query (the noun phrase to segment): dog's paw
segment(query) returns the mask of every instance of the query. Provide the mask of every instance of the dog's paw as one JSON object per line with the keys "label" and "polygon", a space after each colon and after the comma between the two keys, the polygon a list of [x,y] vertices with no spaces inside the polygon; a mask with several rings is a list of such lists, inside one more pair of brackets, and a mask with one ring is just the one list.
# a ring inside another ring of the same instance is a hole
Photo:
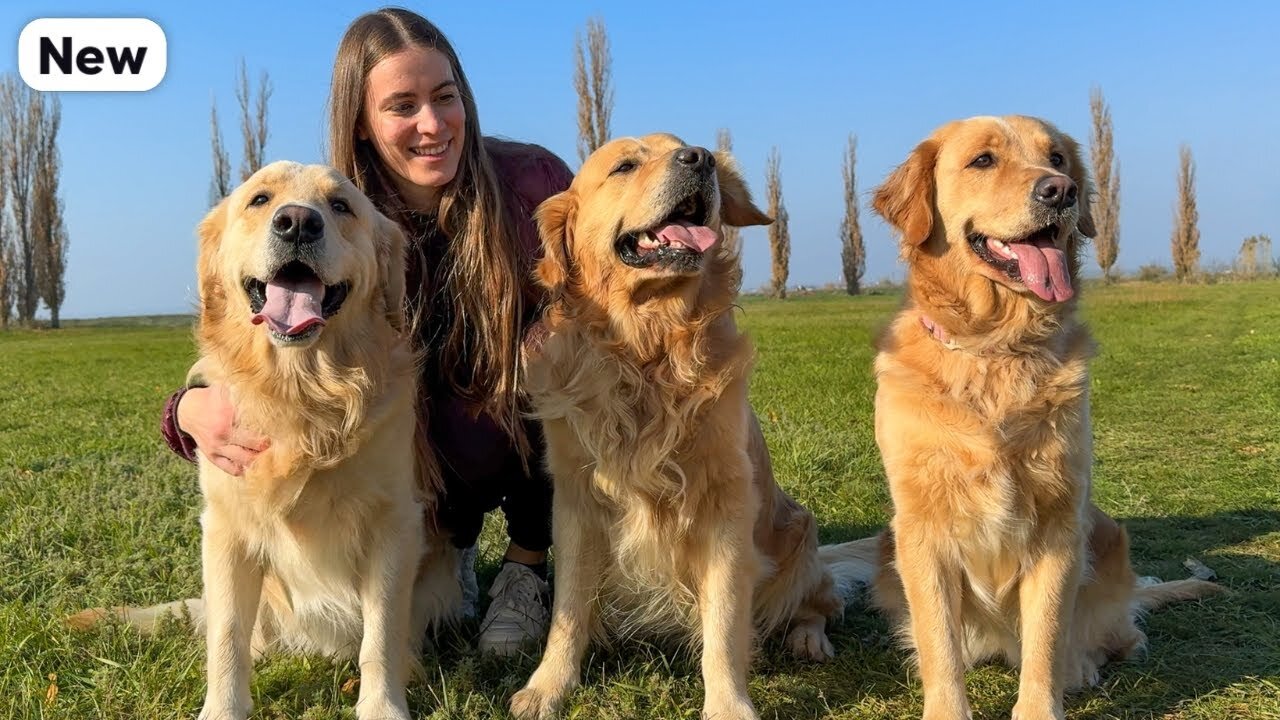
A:
{"label": "dog's paw", "polygon": [[206,702],[202,708],[198,716],[198,720],[247,720],[251,708],[247,707],[241,708],[229,707],[225,705]]}
{"label": "dog's paw", "polygon": [[536,688],[530,685],[516,693],[512,698],[510,704],[511,714],[518,720],[550,720],[556,717],[566,692],[555,693]]}
{"label": "dog's paw", "polygon": [[1011,720],[1065,720],[1065,715],[1061,701],[1055,702],[1046,700],[1032,702],[1019,699],[1012,712]]}
{"label": "dog's paw", "polygon": [[1069,692],[1095,687],[1100,683],[1099,664],[1087,657],[1083,657],[1073,666],[1068,666],[1064,684],[1065,690]]}
{"label": "dog's paw", "polygon": [[957,709],[931,710],[926,709],[922,716],[922,720],[973,720],[972,713],[967,709]]}
{"label": "dog's paw", "polygon": [[702,712],[702,720],[758,720],[758,716],[748,698],[731,697],[727,699],[715,700],[708,698]]}
{"label": "dog's paw", "polygon": [[786,643],[790,651],[799,658],[816,662],[826,662],[834,658],[834,648],[823,629],[806,624],[794,628],[788,635]]}
{"label": "dog's paw", "polygon": [[926,696],[921,720],[973,720],[973,715],[968,701],[961,690],[957,700],[949,702],[941,697],[934,697],[932,700]]}
{"label": "dog's paw", "polygon": [[386,699],[372,699],[362,700],[356,705],[356,717],[360,720],[412,720],[407,707],[403,699],[397,702]]}

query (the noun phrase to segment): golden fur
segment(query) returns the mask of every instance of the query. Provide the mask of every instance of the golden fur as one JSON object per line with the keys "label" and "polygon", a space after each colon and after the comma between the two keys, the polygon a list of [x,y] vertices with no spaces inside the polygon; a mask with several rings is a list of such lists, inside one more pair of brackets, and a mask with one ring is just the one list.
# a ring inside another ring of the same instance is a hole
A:
{"label": "golden fur", "polygon": [[[536,272],[551,298],[544,320],[548,337],[529,359],[527,381],[536,415],[543,420],[554,484],[553,534],[556,557],[555,605],[549,639],[540,667],[512,701],[512,712],[521,719],[551,717],[579,678],[579,666],[591,635],[640,635],[700,644],[706,695],[704,717],[729,720],[757,717],[745,689],[753,633],[788,628],[788,645],[799,655],[821,661],[832,656],[824,622],[843,608],[834,583],[871,568],[874,552],[864,558],[848,547],[818,549],[814,516],[783,493],[773,479],[763,435],[746,398],[753,347],[735,326],[732,310],[741,280],[739,250],[722,242],[721,225],[767,224],[771,220],[755,208],[730,156],[687,146],[673,135],[615,139],[590,156],[568,190],[543,202],[537,212],[546,252]],[[690,201],[692,225],[715,245],[641,268],[622,260],[630,252],[653,259],[636,248],[655,240]]]}
{"label": "golden fur", "polygon": [[[1022,670],[1015,720],[1063,720],[1063,690],[1097,682],[1097,669],[1110,658],[1125,656],[1146,642],[1134,619],[1139,610],[1212,592],[1218,586],[1189,580],[1136,589],[1125,530],[1090,502],[1092,456],[1087,363],[1095,346],[1076,314],[1076,275],[1081,237],[1093,234],[1087,174],[1076,142],[1043,120],[1015,116],[974,118],[945,125],[919,145],[875,193],[873,206],[902,235],[901,250],[909,269],[905,305],[881,338],[877,360],[876,431],[895,507],[891,528],[883,536],[882,566],[874,585],[876,603],[900,621],[904,638],[916,651],[925,692],[925,720],[955,720],[971,717],[962,681],[965,668],[997,656]],[[1041,233],[1063,254],[1070,288],[1059,282],[1037,293],[977,254],[988,238],[1012,242]],[[1078,201],[1055,208],[1033,198],[1033,190],[1047,176],[1075,191]]]}
{"label": "golden fur", "polygon": [[[164,614],[185,608],[208,642],[208,690],[200,718],[234,720],[250,713],[249,677],[251,658],[271,648],[358,658],[362,672],[357,717],[408,719],[403,687],[427,625],[451,616],[459,600],[454,556],[442,542],[427,543],[423,520],[436,495],[432,483],[417,481],[414,462],[415,359],[404,337],[404,238],[397,225],[379,213],[367,198],[332,168],[278,162],[259,170],[200,223],[198,359],[189,376],[190,383],[225,385],[230,390],[239,423],[270,435],[271,445],[237,479],[201,457],[203,598],[142,609],[92,610],[71,618],[72,625],[87,626],[110,614],[147,630]],[[301,262],[326,284],[325,298],[345,282],[347,298],[316,333],[291,343],[256,323],[246,282],[271,279]],[[286,208],[314,210],[323,221],[323,236],[308,244],[289,243],[273,231],[273,223]]]}

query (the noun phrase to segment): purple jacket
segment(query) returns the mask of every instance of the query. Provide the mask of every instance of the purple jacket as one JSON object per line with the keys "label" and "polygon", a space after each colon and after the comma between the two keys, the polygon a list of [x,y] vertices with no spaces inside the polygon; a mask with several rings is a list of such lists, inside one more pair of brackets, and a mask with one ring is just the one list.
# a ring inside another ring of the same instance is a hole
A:
{"label": "purple jacket", "polygon": [[[517,233],[518,243],[530,266],[542,253],[542,245],[533,216],[534,209],[545,199],[568,188],[574,175],[561,159],[540,146],[485,137],[485,146],[489,153]],[[482,483],[494,474],[510,468],[515,450],[508,437],[494,421],[485,414],[474,417],[470,408],[459,398],[440,394],[438,389],[432,394],[429,412],[432,420],[428,425],[433,444],[446,471],[446,483],[452,474],[465,482]],[[166,402],[161,423],[162,434],[169,447],[180,456],[194,463],[196,447],[192,438],[178,429],[176,407],[187,387],[173,393]],[[526,316],[523,320],[526,329],[535,319],[544,295],[529,276],[525,280]],[[541,463],[536,461],[527,463],[531,472],[541,475]]]}

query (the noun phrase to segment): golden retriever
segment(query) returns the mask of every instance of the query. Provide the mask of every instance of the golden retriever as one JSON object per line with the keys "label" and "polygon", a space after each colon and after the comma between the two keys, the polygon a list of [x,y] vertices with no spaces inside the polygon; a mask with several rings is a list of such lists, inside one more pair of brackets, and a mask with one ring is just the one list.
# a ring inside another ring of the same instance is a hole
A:
{"label": "golden retriever", "polygon": [[143,609],[91,610],[71,618],[72,625],[86,626],[110,614],[148,630],[162,614],[185,608],[207,639],[207,693],[200,719],[238,720],[250,714],[249,678],[251,658],[271,648],[357,658],[362,674],[356,712],[360,719],[409,719],[404,686],[428,624],[449,617],[459,603],[454,554],[426,541],[424,514],[435,498],[434,484],[418,480],[415,465],[415,358],[404,335],[404,235],[340,174],[329,167],[280,162],[262,168],[208,214],[199,227],[199,359],[188,377],[191,383],[227,386],[240,422],[268,434],[273,442],[238,479],[201,457],[203,598]]}
{"label": "golden retriever", "polygon": [[510,704],[520,719],[552,717],[579,679],[580,664],[591,634],[644,635],[701,645],[706,718],[733,720],[757,717],[745,688],[754,630],[788,629],[788,646],[802,657],[823,660],[833,655],[824,622],[843,608],[836,585],[873,567],[875,547],[864,558],[848,547],[818,549],[814,516],[783,493],[773,479],[764,439],[747,397],[753,346],[736,328],[732,311],[741,281],[739,251],[722,242],[721,225],[762,225],[772,221],[755,207],[730,156],[687,145],[670,134],[611,140],[588,158],[568,190],[545,201],[536,211],[546,251],[535,272],[551,298],[544,317],[546,340],[527,360],[527,380],[534,411],[543,420],[554,484],[553,532],[556,561],[554,610],[549,638],[540,666]]}
{"label": "golden retriever", "polygon": [[901,253],[908,267],[906,303],[878,342],[875,429],[895,506],[891,529],[883,535],[881,569],[873,587],[877,604],[901,621],[903,634],[918,655],[926,720],[971,718],[962,677],[967,666],[998,656],[1021,670],[1015,720],[1063,719],[1063,690],[1097,682],[1097,669],[1110,658],[1125,656],[1146,642],[1134,619],[1140,610],[1213,592],[1217,585],[1187,579],[1138,589],[1129,563],[1126,531],[1091,503],[1091,442],[1088,362],[1095,345],[1077,315],[1079,246],[1094,230],[1088,204],[1090,186],[1077,143],[1048,123],[1031,117],[980,117],[946,124],[919,145],[874,193],[873,208],[901,233]]}

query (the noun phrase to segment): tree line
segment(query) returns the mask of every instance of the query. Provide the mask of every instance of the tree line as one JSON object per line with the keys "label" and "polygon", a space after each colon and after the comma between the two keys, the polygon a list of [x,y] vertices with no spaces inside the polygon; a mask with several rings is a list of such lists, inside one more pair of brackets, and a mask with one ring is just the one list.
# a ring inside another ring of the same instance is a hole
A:
{"label": "tree line", "polygon": [[[58,137],[61,120],[61,101],[57,94],[34,91],[12,73],[0,78],[0,329],[11,326],[34,327],[41,307],[48,311],[50,328],[61,327],[61,310],[66,294],[66,268],[70,241],[65,220],[65,204],[60,195],[61,164]],[[264,71],[254,93],[242,60],[235,97],[239,106],[243,156],[240,165],[240,180],[244,180],[264,164],[267,139],[268,102],[272,91],[269,77]],[[211,136],[213,171],[208,198],[213,205],[233,189],[228,152],[222,138],[215,101],[211,110]]]}
{"label": "tree line", "polygon": [[[246,66],[242,58],[239,64],[235,94],[240,116],[240,132],[242,152],[238,179],[242,183],[265,164],[265,151],[268,138],[269,101],[273,90],[269,75],[266,71],[262,72],[255,92],[250,82]],[[212,207],[231,193],[235,186],[232,182],[230,156],[222,136],[215,99],[211,101],[211,114],[210,118],[212,174],[209,191],[209,203]]]}
{"label": "tree line", "polygon": [[[1090,149],[1091,169],[1094,185],[1092,205],[1097,234],[1093,241],[1096,260],[1106,283],[1114,282],[1114,267],[1120,247],[1119,213],[1120,209],[1120,177],[1119,162],[1115,155],[1114,134],[1110,111],[1100,88],[1094,87],[1090,95],[1090,111],[1092,128]],[[1174,277],[1185,282],[1201,276],[1199,216],[1197,204],[1195,161],[1190,147],[1184,144],[1179,147],[1179,158],[1170,246]],[[1239,275],[1248,278],[1280,272],[1280,262],[1273,258],[1270,238],[1265,235],[1254,235],[1244,239],[1238,252],[1234,270]]]}
{"label": "tree line", "polygon": [[0,77],[0,329],[14,324],[31,328],[42,303],[49,310],[52,327],[60,326],[60,311],[65,295],[65,272],[69,242],[59,186],[61,164],[57,142],[61,118],[61,102],[57,95],[33,91],[13,73]]}
{"label": "tree line", "polygon": [[[65,279],[69,239],[59,187],[61,164],[57,141],[61,118],[61,100],[54,94],[36,92],[11,73],[0,79],[0,327],[33,325],[42,304],[49,311],[51,327],[60,327],[60,312],[66,293]],[[1094,185],[1090,197],[1098,235],[1093,239],[1094,255],[1106,283],[1113,282],[1120,244],[1120,173],[1110,109],[1098,87],[1090,92],[1090,165]],[[603,19],[591,18],[575,39],[574,85],[577,96],[578,153],[580,161],[609,139],[614,96],[610,43]],[[1201,273],[1194,157],[1185,144],[1180,149],[1170,248],[1174,274],[1180,281],[1194,279]],[[856,181],[857,137],[849,134],[842,163],[844,213],[838,231],[844,291],[855,296],[863,290],[867,253],[861,232]],[[242,152],[239,175],[243,181],[264,164],[268,130],[268,104],[272,91],[269,74],[262,72],[255,93],[242,59],[236,89]],[[788,214],[782,192],[781,151],[774,145],[766,158],[765,198],[768,214],[776,220],[767,230],[771,256],[770,295],[786,298],[791,244]],[[208,196],[211,206],[233,190],[229,152],[223,139],[215,100],[210,113],[212,174]],[[1244,278],[1280,273],[1269,236],[1261,234],[1244,238],[1235,261],[1235,271]],[[732,151],[732,135],[726,127],[717,131],[717,149]],[[725,241],[737,244],[738,228],[725,228]]]}
{"label": "tree line", "polygon": [[[1099,87],[1090,92],[1091,137],[1090,142],[1090,170],[1094,186],[1089,197],[1097,231],[1092,241],[1095,259],[1106,283],[1113,283],[1120,245],[1120,167],[1115,152],[1114,132],[1110,109]],[[609,42],[603,20],[594,17],[587,22],[585,43],[580,33],[575,40],[575,71],[574,84],[578,100],[578,152],[580,161],[609,139],[613,94]],[[1180,146],[1170,250],[1176,279],[1189,281],[1200,276],[1200,240],[1195,180],[1195,164],[1190,147]],[[864,287],[866,251],[859,222],[859,206],[856,182],[857,137],[849,135],[842,163],[844,214],[838,229],[844,290],[851,295],[858,295]],[[771,256],[771,276],[767,288],[771,297],[786,298],[791,244],[788,212],[783,198],[780,149],[774,145],[766,158],[765,192],[766,212],[776,220],[767,230]],[[1273,258],[1271,239],[1265,235],[1254,235],[1243,240],[1233,268],[1239,276],[1250,277],[1280,273],[1280,262]],[[722,128],[717,131],[717,149],[732,151],[731,131]],[[738,228],[725,228],[726,241],[737,242]]]}

